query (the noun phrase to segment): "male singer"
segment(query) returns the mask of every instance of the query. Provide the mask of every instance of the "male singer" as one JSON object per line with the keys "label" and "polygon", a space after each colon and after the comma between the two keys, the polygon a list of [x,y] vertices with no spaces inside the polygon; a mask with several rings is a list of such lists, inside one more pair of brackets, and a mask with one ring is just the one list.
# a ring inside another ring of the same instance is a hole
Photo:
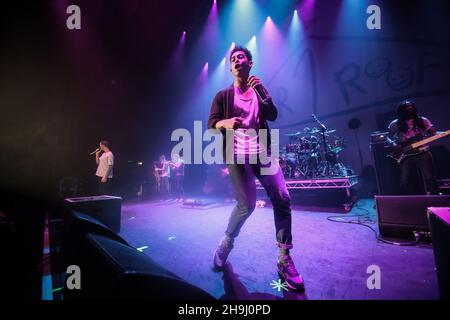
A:
{"label": "male singer", "polygon": [[[234,158],[244,158],[246,162],[236,161],[227,164],[237,200],[237,204],[231,213],[225,234],[214,253],[213,262],[216,269],[222,268],[225,264],[229,254],[233,248],[234,240],[238,235],[242,226],[255,208],[256,200],[256,193],[255,176],[259,180],[266,191],[273,205],[275,222],[277,246],[279,252],[277,262],[278,272],[286,281],[290,288],[298,290],[304,290],[303,279],[297,271],[289,252],[292,247],[290,195],[287,189],[283,175],[278,165],[276,172],[270,175],[262,174],[261,169],[266,166],[259,161],[255,163],[249,159],[266,151],[270,155],[270,135],[265,146],[255,134],[249,134],[248,129],[253,129],[252,132],[268,128],[267,120],[274,121],[277,117],[277,110],[267,91],[263,86],[258,78],[249,74],[253,64],[251,52],[246,48],[237,46],[232,49],[230,55],[231,71],[234,77],[233,85],[217,93],[212,103],[208,124],[209,129],[215,128],[221,131],[225,139],[226,130],[233,130],[234,142]],[[227,148],[223,157],[228,158],[227,152],[233,152]]]}
{"label": "male singer", "polygon": [[[112,195],[112,183],[111,179],[113,178],[113,174],[114,156],[110,149],[110,143],[106,140],[102,140],[99,144],[99,148],[96,150],[95,155],[97,167],[96,175],[99,181],[99,195]],[[99,157],[100,152],[104,153]]]}

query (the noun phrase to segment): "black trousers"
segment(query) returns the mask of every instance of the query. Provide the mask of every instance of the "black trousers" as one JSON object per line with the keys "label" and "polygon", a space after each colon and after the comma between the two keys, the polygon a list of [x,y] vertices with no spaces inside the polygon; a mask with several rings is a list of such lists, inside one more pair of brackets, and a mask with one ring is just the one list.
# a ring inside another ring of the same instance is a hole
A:
{"label": "black trousers", "polygon": [[170,190],[169,177],[165,176],[162,176],[160,182],[160,195],[162,199],[168,199],[170,196]]}
{"label": "black trousers", "polygon": [[403,194],[419,194],[421,189],[418,183],[421,179],[423,182],[426,194],[438,194],[439,192],[438,186],[435,177],[434,173],[433,158],[431,153],[428,151],[418,155],[412,156],[405,159],[400,166],[400,181]]}
{"label": "black trousers", "polygon": [[275,234],[278,247],[282,249],[292,249],[291,218],[290,196],[281,170],[279,166],[274,174],[268,175],[261,174],[262,164],[229,164],[228,167],[232,183],[237,199],[237,203],[230,216],[226,232],[229,237],[233,238],[237,237],[242,227],[247,219],[255,209],[256,201],[256,190],[255,177],[259,180],[266,191],[273,205],[276,234]]}
{"label": "black trousers", "polygon": [[113,185],[112,179],[108,178],[107,181],[108,182],[101,182],[102,177],[98,177],[98,189],[99,195],[113,195],[113,188],[112,183]]}
{"label": "black trousers", "polygon": [[184,196],[184,189],[183,187],[184,175],[175,175],[171,177],[172,181],[172,196],[178,198],[183,198]]}

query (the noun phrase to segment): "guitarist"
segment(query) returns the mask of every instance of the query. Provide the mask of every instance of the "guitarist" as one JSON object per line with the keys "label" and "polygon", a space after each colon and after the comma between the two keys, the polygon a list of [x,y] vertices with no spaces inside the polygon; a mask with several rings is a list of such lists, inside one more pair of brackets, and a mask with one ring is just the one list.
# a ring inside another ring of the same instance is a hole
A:
{"label": "guitarist", "polygon": [[[391,122],[388,128],[389,132],[391,146],[398,151],[414,142],[436,134],[436,130],[428,119],[419,115],[414,102],[406,100],[401,102],[397,109],[397,119]],[[433,159],[428,146],[421,146],[418,153],[407,157],[400,163],[400,182],[402,190],[407,194],[413,194],[418,192],[413,188],[415,180],[417,182],[417,174],[419,171],[425,185],[426,194],[438,194],[438,188],[434,174]]]}
{"label": "guitarist", "polygon": [[159,161],[158,165],[154,167],[159,179],[159,188],[160,194],[164,200],[167,200],[170,196],[170,187],[169,183],[170,173],[170,166],[164,155],[160,155]]}

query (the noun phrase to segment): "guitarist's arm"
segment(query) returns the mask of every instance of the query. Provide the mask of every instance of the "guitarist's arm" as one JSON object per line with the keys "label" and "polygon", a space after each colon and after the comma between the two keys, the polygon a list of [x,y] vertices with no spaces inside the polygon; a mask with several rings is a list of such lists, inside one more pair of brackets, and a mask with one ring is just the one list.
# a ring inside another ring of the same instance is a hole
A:
{"label": "guitarist's arm", "polygon": [[437,130],[435,129],[433,125],[430,121],[430,120],[424,117],[422,117],[422,118],[424,122],[425,128],[426,133],[430,136],[436,135],[437,134]]}
{"label": "guitarist's arm", "polygon": [[395,134],[396,136],[397,128],[397,127],[395,123],[394,122],[390,124],[388,128],[389,132],[387,139],[388,147],[392,148],[396,148],[398,144],[397,145]]}
{"label": "guitarist's arm", "polygon": [[433,127],[432,127],[428,129],[427,132],[430,136],[436,135],[437,134],[437,130]]}

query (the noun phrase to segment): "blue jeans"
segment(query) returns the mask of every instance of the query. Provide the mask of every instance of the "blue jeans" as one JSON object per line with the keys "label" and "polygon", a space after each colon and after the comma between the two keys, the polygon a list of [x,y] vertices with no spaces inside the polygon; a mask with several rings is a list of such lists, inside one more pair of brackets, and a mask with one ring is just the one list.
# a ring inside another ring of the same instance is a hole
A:
{"label": "blue jeans", "polygon": [[266,191],[273,205],[277,244],[280,249],[292,249],[291,218],[290,196],[285,183],[284,177],[277,163],[278,168],[275,174],[271,175],[261,175],[261,168],[266,166],[259,163],[257,164],[227,164],[237,200],[237,203],[230,216],[226,233],[230,238],[234,238],[238,236],[241,228],[247,219],[255,209],[256,201],[256,188],[255,177],[259,180]]}

